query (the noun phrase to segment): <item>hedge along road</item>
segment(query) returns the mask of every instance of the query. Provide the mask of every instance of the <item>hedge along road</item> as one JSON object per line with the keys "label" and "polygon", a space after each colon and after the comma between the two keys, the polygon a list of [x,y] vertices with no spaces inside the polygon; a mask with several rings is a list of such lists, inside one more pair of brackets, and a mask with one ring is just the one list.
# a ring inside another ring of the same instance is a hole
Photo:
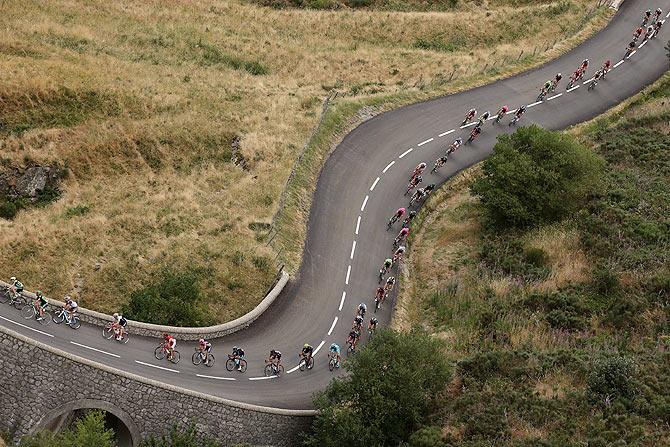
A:
{"label": "hedge along road", "polygon": [[[549,129],[562,129],[595,116],[634,94],[660,77],[669,68],[664,46],[669,34],[667,23],[658,37],[643,44],[626,62],[620,63],[633,31],[639,25],[643,10],[662,7],[667,21],[670,0],[625,2],[607,27],[571,52],[532,71],[469,91],[397,109],[363,123],[347,136],[326,162],[319,179],[310,215],[303,262],[297,280],[289,284],[268,310],[247,329],[212,341],[217,363],[211,368],[193,366],[190,361],[194,343],[178,342],[182,358],[178,365],[155,360],[152,353],[159,340],[134,336],[126,346],[102,339],[100,327],[85,324],[76,332],[63,325],[40,326],[36,321],[24,320],[16,310],[8,306],[0,306],[0,324],[27,336],[73,354],[173,385],[247,403],[287,409],[307,409],[312,407],[312,394],[326,386],[334,375],[327,368],[327,352],[330,344],[336,341],[345,350],[345,343],[358,303],[365,302],[372,314],[379,265],[392,253],[392,241],[400,225],[396,224],[395,231],[385,231],[387,220],[398,207],[407,205],[409,197],[403,195],[411,170],[424,160],[430,171],[433,162],[456,137],[468,138],[471,127],[459,128],[465,113],[474,106],[480,113],[489,109],[493,115],[505,103],[513,110],[524,104],[529,106],[519,125],[535,123]],[[512,116],[507,116],[499,126],[487,121],[478,140],[458,150],[437,173],[424,175],[424,184],[440,184],[459,171],[480,161],[491,153],[497,135],[514,131],[507,124]],[[591,92],[581,81],[578,88],[566,92],[569,76],[585,58],[591,59],[585,82],[607,58],[616,67]],[[272,347],[283,352],[283,364],[290,373],[277,378],[263,377],[264,359]],[[249,369],[245,374],[225,371],[225,359],[234,344],[246,350]],[[302,372],[296,369],[298,352],[306,341],[317,348],[314,370]],[[541,103],[534,102],[543,83],[553,78],[558,71],[564,76],[557,90]],[[382,327],[390,321],[392,304],[388,302],[377,314]],[[72,380],[55,374],[57,380]]]}

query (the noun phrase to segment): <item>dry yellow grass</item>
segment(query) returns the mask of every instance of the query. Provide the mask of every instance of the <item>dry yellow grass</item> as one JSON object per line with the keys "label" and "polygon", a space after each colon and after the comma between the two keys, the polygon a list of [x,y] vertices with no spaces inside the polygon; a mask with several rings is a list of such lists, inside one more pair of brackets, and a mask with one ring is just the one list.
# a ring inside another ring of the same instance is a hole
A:
{"label": "dry yellow grass", "polygon": [[[210,307],[219,321],[241,315],[256,304],[271,281],[273,252],[264,245],[265,230],[249,224],[270,222],[278,206],[278,198],[295,160],[318,118],[321,100],[332,88],[344,94],[343,102],[400,93],[407,102],[449,90],[444,81],[455,68],[459,87],[486,65],[506,66],[523,51],[529,55],[538,44],[541,51],[559,39],[549,53],[561,51],[607,19],[603,12],[575,37],[576,25],[592,1],[572,0],[566,10],[549,1],[518,8],[488,2],[486,9],[467,3],[451,13],[406,13],[363,11],[279,11],[233,1],[121,1],[31,0],[0,3],[0,69],[6,74],[0,82],[0,100],[6,105],[44,107],[68,89],[78,95],[73,107],[86,106],[78,101],[92,93],[115,113],[88,108],[71,126],[36,124],[23,133],[0,134],[3,162],[20,165],[27,159],[45,163],[59,161],[69,169],[62,197],[53,205],[21,212],[13,222],[0,221],[0,271],[3,277],[17,275],[32,289],[41,288],[54,297],[74,292],[84,306],[106,311],[116,310],[126,300],[129,291],[151,282],[162,269],[198,268]],[[239,154],[244,157],[246,169],[229,161],[232,138],[240,136]],[[74,207],[89,207],[84,214],[68,217]],[[431,51],[420,47],[454,50]]]}

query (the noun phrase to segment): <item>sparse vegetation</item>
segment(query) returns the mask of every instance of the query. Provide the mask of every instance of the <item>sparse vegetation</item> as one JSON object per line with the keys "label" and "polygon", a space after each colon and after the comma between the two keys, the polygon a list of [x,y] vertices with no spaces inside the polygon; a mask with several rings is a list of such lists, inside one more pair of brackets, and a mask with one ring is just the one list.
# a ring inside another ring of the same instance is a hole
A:
{"label": "sparse vegetation", "polygon": [[[467,2],[434,2],[448,6],[450,12],[418,15],[395,12],[377,2],[356,2],[366,11],[333,11],[275,10],[239,1],[165,5],[127,0],[118,3],[48,0],[23,2],[6,2],[2,8],[4,28],[0,32],[0,67],[7,75],[0,83],[0,143],[4,165],[24,166],[27,158],[41,164],[60,163],[68,175],[62,183],[62,195],[46,206],[26,208],[2,201],[0,213],[15,220],[0,223],[0,270],[6,276],[19,275],[30,289],[39,288],[52,296],[74,294],[83,306],[110,313],[128,303],[131,291],[151,286],[166,267],[178,272],[192,268],[210,273],[200,284],[205,309],[218,321],[229,320],[253,309],[275,277],[275,257],[294,272],[299,264],[312,185],[335,139],[356,122],[358,110],[367,106],[379,111],[430,97],[522,69],[566,49],[606,22],[609,13],[603,9],[583,25],[582,19],[592,1],[572,0],[569,8],[555,11],[549,23],[544,15],[556,4],[537,0],[509,7],[509,2],[480,7]],[[324,96],[339,93],[299,165],[282,202],[281,190],[319,117]],[[250,223],[270,224],[281,202],[288,214],[279,215],[272,230],[280,230],[269,247],[270,229]],[[497,60],[496,72],[480,73],[491,57]],[[16,266],[17,255],[25,261]]]}
{"label": "sparse vegetation", "polygon": [[601,187],[570,214],[522,228],[486,225],[488,210],[468,189],[481,180],[481,167],[475,167],[453,179],[450,186],[434,195],[419,215],[420,228],[414,234],[410,270],[410,283],[405,285],[394,325],[401,330],[420,324],[445,343],[444,358],[457,366],[438,409],[430,415],[430,425],[410,437],[420,446],[424,442],[457,447],[488,445],[505,446],[624,445],[656,446],[669,444],[670,374],[670,315],[667,304],[670,293],[670,242],[660,234],[669,234],[670,192],[666,179],[670,168],[670,159],[667,152],[669,77],[663,79],[623,107],[570,133],[605,160]]}
{"label": "sparse vegetation", "polygon": [[22,438],[18,447],[89,447],[93,446],[100,447],[112,447],[116,445],[114,439],[114,431],[105,427],[104,412],[98,411],[89,411],[85,415],[74,422],[73,426],[60,433],[55,435],[47,431],[42,432],[35,436],[27,436]]}

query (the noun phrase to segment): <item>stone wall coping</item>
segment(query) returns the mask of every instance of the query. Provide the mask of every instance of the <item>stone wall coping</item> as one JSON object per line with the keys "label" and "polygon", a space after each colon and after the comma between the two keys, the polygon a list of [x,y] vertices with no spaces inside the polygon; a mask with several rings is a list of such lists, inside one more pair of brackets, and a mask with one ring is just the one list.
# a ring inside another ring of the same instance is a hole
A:
{"label": "stone wall coping", "polygon": [[157,381],[132,373],[115,368],[69,353],[36,340],[32,339],[10,329],[0,325],[0,331],[23,342],[69,360],[79,363],[119,376],[132,380],[138,381],[148,385],[183,394],[196,398],[207,400],[216,403],[226,405],[245,410],[285,416],[297,416],[312,417],[316,415],[318,411],[305,409],[299,410],[277,408],[245,403],[210,395]]}
{"label": "stone wall coping", "polygon": [[[282,270],[276,283],[260,303],[248,313],[234,320],[217,325],[204,327],[182,327],[161,325],[136,321],[128,320],[128,326],[131,333],[148,336],[161,337],[163,333],[169,333],[179,340],[195,340],[199,338],[216,338],[236,332],[247,327],[261,315],[275,300],[289,280],[289,274]],[[104,326],[113,320],[113,316],[80,307],[78,313],[81,320],[94,325]],[[64,302],[47,297],[49,304],[60,307],[64,307]],[[35,299],[35,294],[24,290],[23,295]],[[5,281],[0,281],[3,286],[10,286]]]}

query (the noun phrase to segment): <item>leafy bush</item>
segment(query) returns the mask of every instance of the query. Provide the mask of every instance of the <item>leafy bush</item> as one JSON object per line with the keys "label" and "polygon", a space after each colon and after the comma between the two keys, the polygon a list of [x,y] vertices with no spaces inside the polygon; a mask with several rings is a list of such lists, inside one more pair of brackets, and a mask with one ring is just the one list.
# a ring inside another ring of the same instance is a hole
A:
{"label": "leafy bush", "polygon": [[74,426],[61,433],[54,435],[47,431],[40,433],[35,436],[23,437],[18,447],[112,447],[115,445],[114,440],[114,434],[113,430],[105,428],[105,419],[104,412],[100,411],[89,411],[81,418],[75,421]]}
{"label": "leafy bush", "polygon": [[436,426],[428,426],[420,429],[412,434],[409,440],[409,447],[447,447],[447,445],[444,441],[442,435],[441,428]]}
{"label": "leafy bush", "polygon": [[174,425],[168,434],[158,438],[151,436],[143,441],[140,445],[140,447],[217,447],[220,445],[213,440],[208,438],[198,437],[194,425],[185,428]]}
{"label": "leafy bush", "polygon": [[16,215],[18,211],[17,206],[13,202],[9,201],[4,201],[0,203],[0,217],[8,220],[12,220]]}
{"label": "leafy bush", "polygon": [[206,313],[201,306],[201,298],[197,275],[193,273],[177,273],[163,272],[159,282],[132,292],[128,303],[123,306],[123,313],[130,319],[158,324],[178,326],[200,326],[210,324],[210,320]]}
{"label": "leafy bush", "polygon": [[492,154],[483,164],[483,176],[475,179],[470,190],[478,196],[491,222],[500,227],[527,227],[558,220],[579,209],[596,186],[601,170],[601,160],[593,153],[569,136],[533,126],[517,130],[514,134],[500,136]]}
{"label": "leafy bush", "polygon": [[605,355],[595,360],[589,373],[587,379],[587,393],[589,400],[593,403],[604,404],[608,404],[617,400],[629,401],[635,396],[637,387],[635,381],[636,368],[634,363],[630,358],[624,357],[618,354]]}
{"label": "leafy bush", "polygon": [[484,231],[480,254],[481,259],[489,269],[498,274],[518,276],[527,281],[533,281],[543,279],[550,273],[550,269],[545,265],[546,259],[546,255],[541,249],[525,248],[517,234],[502,234],[491,231]]}
{"label": "leafy bush", "polygon": [[588,308],[584,306],[580,298],[575,293],[564,292],[544,294],[534,293],[523,300],[523,306],[533,311],[542,310],[545,314],[545,318],[551,327],[556,329],[575,330],[583,329],[586,325],[586,321],[590,313]]}
{"label": "leafy bush", "polygon": [[314,400],[319,412],[314,421],[312,432],[306,437],[305,444],[311,446],[375,445],[397,445],[407,441],[411,433],[424,422],[437,397],[444,389],[449,376],[449,370],[440,351],[440,342],[421,332],[402,334],[382,329],[357,355],[347,361],[346,366],[351,375],[335,380]]}

